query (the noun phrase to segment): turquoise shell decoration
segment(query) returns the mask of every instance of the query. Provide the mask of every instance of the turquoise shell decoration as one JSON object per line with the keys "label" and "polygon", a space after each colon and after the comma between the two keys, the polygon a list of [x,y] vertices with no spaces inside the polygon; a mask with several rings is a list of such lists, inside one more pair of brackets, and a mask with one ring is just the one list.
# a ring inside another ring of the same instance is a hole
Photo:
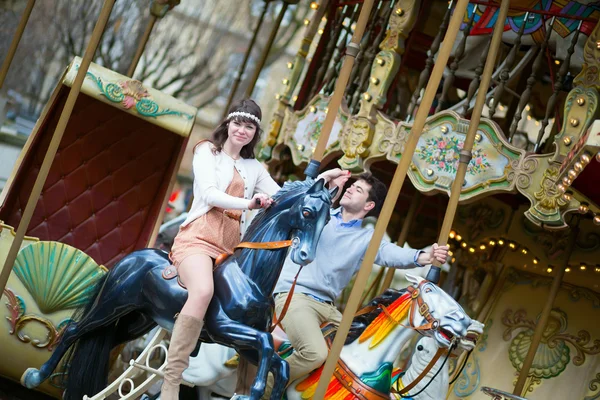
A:
{"label": "turquoise shell decoration", "polygon": [[93,259],[82,251],[63,243],[51,241],[40,241],[21,249],[16,259],[13,271],[30,293],[43,313],[47,314],[62,310],[75,308],[87,302],[91,291],[100,278],[106,273],[106,268],[97,264]]}

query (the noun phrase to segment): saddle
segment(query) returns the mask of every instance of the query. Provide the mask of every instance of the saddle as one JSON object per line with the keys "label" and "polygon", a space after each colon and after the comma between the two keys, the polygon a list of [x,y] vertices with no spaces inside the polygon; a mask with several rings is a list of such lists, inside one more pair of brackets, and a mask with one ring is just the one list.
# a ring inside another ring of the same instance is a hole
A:
{"label": "saddle", "polygon": [[[293,241],[290,240],[284,240],[286,241],[266,242],[260,242],[256,243],[250,242],[243,242],[237,245],[234,249],[234,251],[241,248],[260,249],[267,249],[271,250],[289,247]],[[178,271],[173,265],[169,265],[163,270],[162,275],[163,279],[168,280],[174,279],[176,276],[178,284],[183,288],[187,290],[187,289],[178,276]],[[222,253],[215,259],[213,266],[213,271],[229,257],[233,253]],[[293,293],[293,289],[289,292]],[[279,318],[282,319],[283,315]]]}
{"label": "saddle", "polygon": [[[177,282],[182,288],[187,290],[186,286],[182,283],[178,274],[178,271],[176,267],[172,265],[168,265],[170,266],[165,267],[162,273],[162,279],[169,280],[177,278]],[[213,265],[213,271],[226,259],[231,255],[228,253],[224,253],[219,255],[215,261]]]}
{"label": "saddle", "polygon": [[169,265],[162,271],[162,275],[163,279],[168,280],[175,279],[176,277],[178,283],[182,288],[188,290],[185,286],[181,281],[177,270],[174,265]]}
{"label": "saddle", "polygon": [[[343,386],[359,400],[389,400],[389,396],[367,385],[347,367],[343,361],[339,359],[333,374]],[[293,350],[288,340],[286,333],[278,327],[272,332],[276,350],[284,360]],[[332,322],[322,324],[321,330],[328,347],[331,347],[337,331],[337,327]]]}

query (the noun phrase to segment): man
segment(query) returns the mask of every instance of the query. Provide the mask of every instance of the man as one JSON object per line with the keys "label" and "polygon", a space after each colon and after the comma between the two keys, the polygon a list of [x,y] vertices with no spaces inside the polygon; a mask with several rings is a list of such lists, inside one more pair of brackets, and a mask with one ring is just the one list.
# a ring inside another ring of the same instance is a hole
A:
{"label": "man", "polygon": [[[340,208],[331,211],[331,219],[322,232],[317,248],[314,261],[304,267],[298,277],[294,293],[281,324],[294,348],[294,353],[286,359],[290,367],[290,383],[324,364],[328,354],[328,349],[319,327],[326,322],[340,323],[342,315],[334,305],[334,301],[359,270],[364,256],[373,234],[373,229],[362,228],[362,220],[367,216],[377,216],[381,210],[387,191],[386,186],[380,181],[369,173],[363,173],[345,192],[340,201]],[[405,249],[385,241],[380,244],[375,262],[383,266],[397,268],[408,268],[421,267],[432,262],[434,258],[442,263],[446,261],[449,247],[433,244],[431,252]],[[280,278],[274,290],[276,315],[280,316],[299,267],[287,257]]]}
{"label": "man", "polygon": [[[346,190],[340,201],[340,207],[331,211],[331,219],[324,229],[319,240],[314,261],[304,267],[298,277],[293,296],[281,324],[294,348],[293,354],[286,359],[290,367],[290,383],[324,364],[328,354],[328,349],[319,327],[326,322],[340,323],[342,315],[334,305],[334,301],[358,271],[373,234],[373,229],[362,228],[362,220],[367,216],[378,216],[387,194],[387,188],[383,183],[369,173],[364,173]],[[375,262],[379,265],[396,268],[415,268],[431,263],[434,258],[443,263],[447,259],[448,247],[433,244],[431,252],[405,249],[388,242],[381,242]],[[299,267],[288,257],[285,261],[281,275],[274,291],[276,316],[280,316]],[[244,366],[243,371],[239,371],[237,393],[247,393],[250,375],[256,369]],[[339,174],[332,174],[332,183],[342,187],[349,178],[349,172],[338,170]],[[264,399],[270,394],[273,382],[270,374]]]}

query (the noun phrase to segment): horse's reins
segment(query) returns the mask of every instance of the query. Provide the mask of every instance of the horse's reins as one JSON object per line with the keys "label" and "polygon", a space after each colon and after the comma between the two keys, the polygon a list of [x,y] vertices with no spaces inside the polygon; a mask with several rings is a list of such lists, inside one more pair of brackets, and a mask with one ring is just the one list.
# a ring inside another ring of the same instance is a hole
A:
{"label": "horse's reins", "polygon": [[420,390],[416,393],[404,396],[404,394],[415,387],[426,375],[431,369],[439,359],[446,349],[440,348],[439,347],[435,355],[427,366],[415,380],[401,390],[397,391],[392,388],[391,392],[396,393],[402,398],[412,398],[420,394],[427,389],[430,384],[434,381],[437,376],[442,370],[445,364],[449,358],[452,351],[456,346],[456,342],[452,341],[450,348],[447,351],[446,356],[441,366],[432,377],[428,383]]}
{"label": "horse's reins", "polygon": [[[283,240],[285,241],[262,242],[243,242],[237,245],[234,250],[246,248],[246,249],[269,250],[274,250],[289,247],[292,245],[292,240]],[[269,332],[273,331],[277,325],[279,325],[285,316],[292,298],[299,274],[302,268],[301,265],[294,279],[281,313],[279,319],[274,312],[274,320],[269,328]],[[230,253],[223,253],[217,257],[215,264],[215,268],[217,267],[231,255]]]}

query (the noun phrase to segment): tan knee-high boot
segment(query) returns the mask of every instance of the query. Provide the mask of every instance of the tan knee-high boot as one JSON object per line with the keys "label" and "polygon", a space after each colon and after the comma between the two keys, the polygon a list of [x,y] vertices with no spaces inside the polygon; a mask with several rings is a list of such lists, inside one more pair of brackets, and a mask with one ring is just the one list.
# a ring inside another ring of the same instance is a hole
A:
{"label": "tan knee-high boot", "polygon": [[182,372],[189,366],[189,357],[196,345],[203,325],[203,321],[197,318],[187,315],[178,315],[174,326],[168,351],[167,360],[168,361],[164,371],[164,379],[161,391],[161,400],[178,400],[179,396],[179,386],[182,380]]}

